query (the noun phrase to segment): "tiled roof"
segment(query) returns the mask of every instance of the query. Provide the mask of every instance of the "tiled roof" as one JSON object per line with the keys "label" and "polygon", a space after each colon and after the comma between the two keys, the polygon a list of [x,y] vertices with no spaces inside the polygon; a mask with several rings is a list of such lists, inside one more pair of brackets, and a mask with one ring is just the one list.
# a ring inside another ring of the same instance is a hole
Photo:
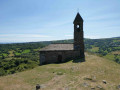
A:
{"label": "tiled roof", "polygon": [[73,44],[51,44],[39,50],[42,51],[55,51],[68,50],[73,50]]}

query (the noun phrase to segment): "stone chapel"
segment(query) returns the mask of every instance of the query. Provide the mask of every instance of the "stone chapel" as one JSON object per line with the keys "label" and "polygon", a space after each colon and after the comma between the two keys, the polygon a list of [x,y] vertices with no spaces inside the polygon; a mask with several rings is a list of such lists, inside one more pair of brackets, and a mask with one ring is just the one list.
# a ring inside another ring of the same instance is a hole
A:
{"label": "stone chapel", "polygon": [[84,48],[84,39],[83,24],[83,20],[79,13],[78,12],[73,22],[74,26],[74,43],[70,44],[71,43],[65,43],[51,44],[41,49],[40,49],[39,53],[40,51],[40,65],[51,63],[59,63],[74,59],[79,58],[80,61],[81,59],[80,63],[81,62],[85,61]]}

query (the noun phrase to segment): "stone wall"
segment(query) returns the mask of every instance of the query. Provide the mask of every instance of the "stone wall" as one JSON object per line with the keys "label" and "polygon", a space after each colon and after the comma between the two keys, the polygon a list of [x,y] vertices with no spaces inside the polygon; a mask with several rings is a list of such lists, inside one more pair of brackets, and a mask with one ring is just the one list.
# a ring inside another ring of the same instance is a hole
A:
{"label": "stone wall", "polygon": [[40,64],[43,65],[41,64],[53,63],[57,63],[64,62],[69,59],[70,59],[70,60],[79,56],[80,56],[80,52],[79,51],[69,50],[67,51],[44,51],[40,52]]}

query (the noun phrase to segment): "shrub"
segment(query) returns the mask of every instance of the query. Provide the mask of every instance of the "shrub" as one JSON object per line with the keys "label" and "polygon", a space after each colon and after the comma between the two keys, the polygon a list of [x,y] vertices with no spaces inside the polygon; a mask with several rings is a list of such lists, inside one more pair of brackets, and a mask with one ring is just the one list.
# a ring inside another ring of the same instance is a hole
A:
{"label": "shrub", "polygon": [[1,68],[0,69],[0,76],[6,75],[5,74],[5,70]]}

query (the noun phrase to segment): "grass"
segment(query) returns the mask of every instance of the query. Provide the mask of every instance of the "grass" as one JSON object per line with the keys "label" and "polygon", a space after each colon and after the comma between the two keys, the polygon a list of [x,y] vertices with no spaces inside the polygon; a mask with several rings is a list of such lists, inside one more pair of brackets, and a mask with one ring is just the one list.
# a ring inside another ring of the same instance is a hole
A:
{"label": "grass", "polygon": [[23,51],[22,54],[27,53],[31,52],[30,51],[30,49],[27,49]]}
{"label": "grass", "polygon": [[110,54],[108,54],[105,56],[103,57],[109,59],[110,60],[114,60],[114,54],[108,53]]}
{"label": "grass", "polygon": [[112,52],[112,54],[116,54],[120,55],[120,51],[116,51]]}
{"label": "grass", "polygon": [[3,52],[3,56],[5,57],[9,54],[4,53]]}
{"label": "grass", "polygon": [[21,53],[15,52],[15,55],[21,55]]}
{"label": "grass", "polygon": [[[108,90],[117,90],[116,87],[116,86],[120,84],[120,64],[118,64],[114,62],[98,56],[86,53],[86,62],[78,63],[73,63],[72,61],[66,62],[68,63],[56,64],[51,64],[40,66],[37,67],[31,70],[25,71],[11,75],[0,77],[0,90],[35,90],[36,83],[41,85],[45,87],[44,88],[40,90],[64,90],[67,88],[69,88],[71,90],[91,90],[92,87],[96,88],[98,85],[102,86],[103,89]],[[106,80],[107,82],[107,84],[102,83],[102,80]],[[86,87],[84,87],[83,84],[86,83],[89,85]],[[58,74],[60,71],[60,75]]]}
{"label": "grass", "polygon": [[110,60],[113,60],[114,61],[115,57],[114,59],[115,55],[113,54],[118,54],[117,58],[118,57],[120,60],[120,51],[114,51],[110,53],[109,53],[105,56],[103,57]]}
{"label": "grass", "polygon": [[120,42],[120,40],[113,40],[113,42]]}
{"label": "grass", "polygon": [[99,48],[100,47],[92,47],[92,49],[88,49],[92,52],[98,52]]}
{"label": "grass", "polygon": [[15,52],[15,55],[19,55],[27,53],[31,52],[30,51],[30,49],[27,49],[23,51],[20,50],[19,52]]}
{"label": "grass", "polygon": [[14,56],[14,54],[13,52],[15,51],[9,51],[9,55],[7,56],[12,57]]}
{"label": "grass", "polygon": [[120,50],[120,46],[118,47],[114,47],[115,49]]}

